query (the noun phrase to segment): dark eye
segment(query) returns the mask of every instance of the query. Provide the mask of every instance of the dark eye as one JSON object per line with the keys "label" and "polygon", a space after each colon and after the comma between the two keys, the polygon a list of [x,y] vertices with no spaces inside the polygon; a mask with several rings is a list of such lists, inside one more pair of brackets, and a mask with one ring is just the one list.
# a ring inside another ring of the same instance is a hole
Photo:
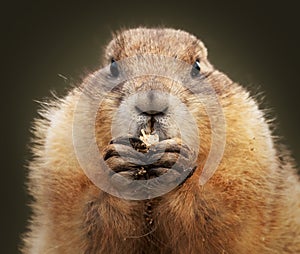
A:
{"label": "dark eye", "polygon": [[113,59],[111,60],[110,71],[112,76],[114,77],[118,77],[119,73],[118,65],[116,61]]}
{"label": "dark eye", "polygon": [[196,76],[200,75],[200,61],[197,59],[192,66],[192,69],[190,73],[192,77],[196,77]]}

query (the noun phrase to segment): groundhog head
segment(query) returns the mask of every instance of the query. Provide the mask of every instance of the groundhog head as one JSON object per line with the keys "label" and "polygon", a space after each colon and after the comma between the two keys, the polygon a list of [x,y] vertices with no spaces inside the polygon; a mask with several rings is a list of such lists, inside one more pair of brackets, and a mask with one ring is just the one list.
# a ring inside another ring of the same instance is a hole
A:
{"label": "groundhog head", "polygon": [[[148,180],[167,174],[167,180],[176,183],[173,187],[181,184],[197,170],[196,176],[200,175],[212,149],[212,132],[224,142],[224,122],[222,110],[217,98],[217,93],[220,89],[220,83],[213,83],[214,69],[207,59],[207,51],[203,43],[195,37],[185,32],[171,29],[145,29],[139,28],[122,32],[116,35],[106,48],[105,68],[100,72],[96,72],[85,81],[83,87],[83,93],[88,94],[88,104],[93,105],[97,108],[95,119],[95,137],[99,151],[103,156],[106,163],[114,174],[112,178],[118,178],[118,181],[124,182],[124,178],[136,180]],[[220,159],[214,151],[211,168],[206,171],[207,177],[211,175]],[[91,110],[82,111],[82,104],[78,110],[84,114],[91,114]],[[223,146],[220,140],[217,150],[222,150]]]}

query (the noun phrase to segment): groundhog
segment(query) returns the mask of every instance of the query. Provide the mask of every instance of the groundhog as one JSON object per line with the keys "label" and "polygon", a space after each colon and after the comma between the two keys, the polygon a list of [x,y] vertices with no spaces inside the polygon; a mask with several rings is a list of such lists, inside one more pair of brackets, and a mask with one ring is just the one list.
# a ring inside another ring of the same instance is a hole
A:
{"label": "groundhog", "polygon": [[[34,122],[33,158],[29,166],[28,189],[33,198],[32,207],[33,213],[28,230],[23,237],[22,253],[83,253],[87,254],[106,253],[203,253],[207,254],[226,253],[300,253],[300,184],[295,164],[289,153],[272,133],[273,123],[266,118],[255,99],[241,86],[213,67],[207,57],[207,50],[202,42],[194,36],[184,31],[164,28],[137,28],[118,32],[107,46],[103,62],[104,70],[100,79],[99,69],[87,76],[82,83],[71,90],[65,98],[43,103],[41,111],[41,117]],[[88,128],[92,128],[99,154],[90,153],[88,142],[78,145],[78,135],[85,135]],[[104,163],[110,169],[109,173],[94,177],[85,170],[81,160],[82,152],[87,156],[87,166],[101,162],[94,172],[105,172]],[[205,171],[209,155],[213,146],[222,151],[221,158],[212,158],[211,163],[217,162],[214,171]],[[211,112],[204,104],[210,102],[212,92],[204,84],[209,85],[220,108],[221,116],[211,116],[218,110],[213,106]],[[167,75],[147,75],[147,69],[156,68]],[[126,189],[131,183],[141,183],[138,189]],[[194,80],[197,85],[189,87],[185,80]],[[91,105],[97,106],[95,116],[90,114]],[[200,96],[208,98],[206,102],[201,101]],[[79,104],[84,92],[86,97]],[[129,73],[131,77],[121,79]],[[188,77],[180,80],[180,75]],[[220,136],[212,136],[219,131]],[[75,120],[80,126],[74,125]],[[199,146],[193,144],[199,142]]]}

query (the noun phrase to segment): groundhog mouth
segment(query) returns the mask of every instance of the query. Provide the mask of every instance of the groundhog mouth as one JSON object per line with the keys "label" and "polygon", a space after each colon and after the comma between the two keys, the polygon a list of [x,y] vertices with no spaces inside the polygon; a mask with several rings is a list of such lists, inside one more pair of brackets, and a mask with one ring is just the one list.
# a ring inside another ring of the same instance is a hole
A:
{"label": "groundhog mouth", "polygon": [[114,177],[122,176],[132,180],[147,180],[159,177],[165,174],[169,175],[167,180],[171,182],[175,181],[179,181],[182,183],[193,174],[195,167],[191,165],[192,155],[191,149],[187,146],[180,143],[174,139],[166,139],[149,145],[146,140],[135,137],[121,137],[111,140],[110,144],[104,149],[103,154],[104,160],[111,170],[112,170]]}

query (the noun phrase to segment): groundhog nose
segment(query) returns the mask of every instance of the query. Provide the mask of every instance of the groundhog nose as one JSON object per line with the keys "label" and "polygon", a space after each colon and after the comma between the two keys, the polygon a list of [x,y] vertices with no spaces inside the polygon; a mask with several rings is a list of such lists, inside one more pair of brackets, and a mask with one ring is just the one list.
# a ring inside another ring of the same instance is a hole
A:
{"label": "groundhog nose", "polygon": [[140,93],[137,97],[136,101],[135,102],[135,107],[136,111],[140,114],[143,114],[151,116],[157,115],[164,114],[166,113],[169,107],[169,105],[168,94],[161,92],[162,91],[151,90],[151,91]]}
{"label": "groundhog nose", "polygon": [[137,106],[135,107],[138,112],[139,113],[144,115],[153,116],[160,115],[164,115],[168,109],[168,107],[167,107],[160,111],[154,110],[142,110]]}

